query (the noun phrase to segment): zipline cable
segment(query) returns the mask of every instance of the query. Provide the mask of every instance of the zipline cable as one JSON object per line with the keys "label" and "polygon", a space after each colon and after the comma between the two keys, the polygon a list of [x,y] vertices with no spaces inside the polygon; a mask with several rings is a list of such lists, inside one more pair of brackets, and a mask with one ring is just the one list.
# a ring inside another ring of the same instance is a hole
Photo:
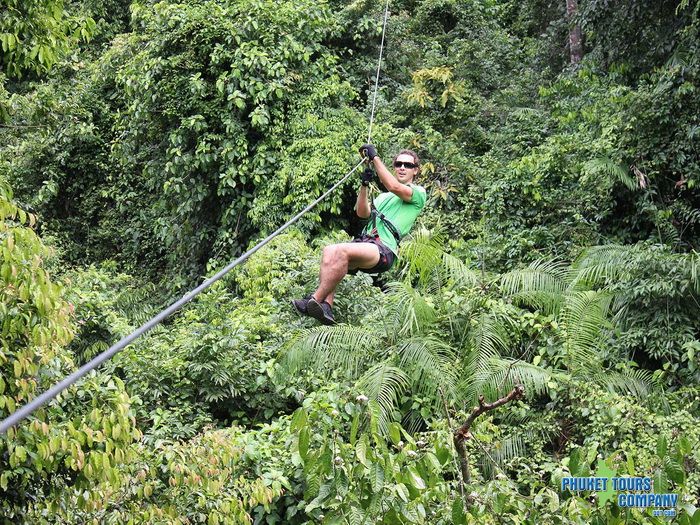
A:
{"label": "zipline cable", "polygon": [[371,143],[371,137],[377,97],[380,72],[384,46],[386,29],[389,12],[389,0],[386,1],[383,24],[381,42],[377,70],[375,80],[374,92],[368,133],[367,144]]}
{"label": "zipline cable", "polygon": [[[77,370],[44,392],[0,422],[0,435],[4,434],[11,428],[19,423],[74,383],[122,350],[133,341],[153,328],[178,310],[223,277],[235,267],[243,262],[298,220],[342,184],[364,163],[364,158],[327,191],[278,229],[217,273],[189,292],[134,331],[82,366]],[[389,0],[387,0],[385,10],[380,49],[368,135],[368,144],[370,141],[375,109],[388,14]]]}
{"label": "zipline cable", "polygon": [[365,162],[361,161],[327,191],[278,229],[232,262],[212,277],[208,279],[130,334],[82,366],[64,379],[47,390],[13,413],[0,423],[0,436],[24,419],[78,380],[123,349],[138,337],[144,334],[178,310],[225,275],[236,266],[243,262],[278,235],[297,221],[339,186]]}

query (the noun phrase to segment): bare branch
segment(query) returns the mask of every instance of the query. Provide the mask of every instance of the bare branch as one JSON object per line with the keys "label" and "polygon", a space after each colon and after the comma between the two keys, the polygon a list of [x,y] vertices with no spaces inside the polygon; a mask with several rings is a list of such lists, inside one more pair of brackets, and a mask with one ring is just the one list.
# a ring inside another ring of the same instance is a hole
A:
{"label": "bare branch", "polygon": [[[469,465],[465,442],[471,437],[470,429],[476,418],[486,412],[497,408],[513,400],[521,398],[524,393],[524,387],[518,384],[508,395],[491,403],[486,403],[483,395],[479,395],[479,405],[474,408],[462,426],[453,432],[453,439],[454,445],[460,460],[461,482],[461,489],[470,482]],[[471,502],[467,497],[465,504],[469,506]]]}

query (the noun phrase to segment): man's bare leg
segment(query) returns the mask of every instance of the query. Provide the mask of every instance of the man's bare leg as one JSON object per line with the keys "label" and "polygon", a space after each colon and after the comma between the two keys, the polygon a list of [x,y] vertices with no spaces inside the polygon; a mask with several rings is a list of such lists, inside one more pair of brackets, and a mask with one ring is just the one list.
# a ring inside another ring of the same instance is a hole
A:
{"label": "man's bare leg", "polygon": [[332,305],[336,288],[338,284],[347,273],[349,268],[371,268],[379,262],[380,256],[378,247],[371,243],[343,243],[328,246],[324,248],[321,263],[319,288],[314,292],[313,297],[319,302],[325,301]]}

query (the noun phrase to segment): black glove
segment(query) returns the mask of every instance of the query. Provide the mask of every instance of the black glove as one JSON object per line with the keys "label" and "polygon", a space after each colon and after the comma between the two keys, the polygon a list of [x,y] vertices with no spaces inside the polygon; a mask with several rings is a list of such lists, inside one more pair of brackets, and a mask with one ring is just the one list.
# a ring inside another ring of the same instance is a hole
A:
{"label": "black glove", "polygon": [[362,186],[367,186],[371,183],[374,178],[374,173],[372,169],[368,167],[361,173],[360,177]]}
{"label": "black glove", "polygon": [[377,151],[374,145],[370,144],[365,144],[359,150],[362,157],[367,157],[371,162],[377,155]]}

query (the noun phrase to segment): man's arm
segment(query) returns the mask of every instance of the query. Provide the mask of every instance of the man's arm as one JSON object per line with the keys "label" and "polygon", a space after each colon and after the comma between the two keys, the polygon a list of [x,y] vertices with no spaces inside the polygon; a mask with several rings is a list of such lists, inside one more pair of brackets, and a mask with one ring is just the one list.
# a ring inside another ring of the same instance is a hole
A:
{"label": "man's arm", "polygon": [[410,202],[413,194],[413,190],[410,186],[400,183],[391,173],[386,167],[379,156],[375,156],[371,162],[374,166],[377,173],[378,177],[387,190],[395,194],[405,202]]}
{"label": "man's arm", "polygon": [[369,218],[371,213],[370,205],[368,197],[368,186],[361,185],[358,195],[356,204],[355,208],[357,216],[364,219]]}

